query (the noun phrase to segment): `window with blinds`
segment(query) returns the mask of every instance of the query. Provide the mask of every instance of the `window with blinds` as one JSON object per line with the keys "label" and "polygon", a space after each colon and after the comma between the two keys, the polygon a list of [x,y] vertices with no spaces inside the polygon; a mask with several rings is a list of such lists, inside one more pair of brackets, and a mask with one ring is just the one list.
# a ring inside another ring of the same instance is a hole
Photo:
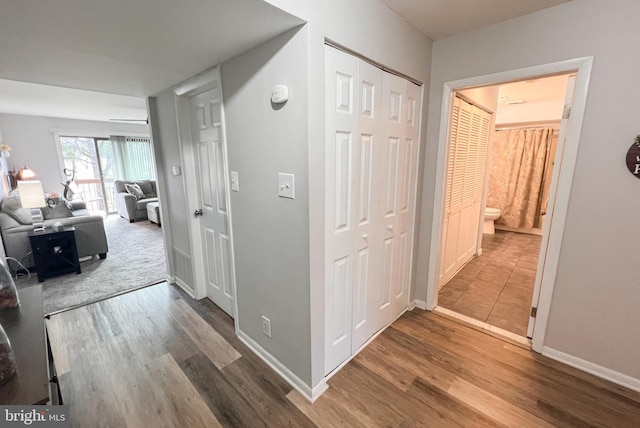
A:
{"label": "window with blinds", "polygon": [[140,138],[126,137],[122,149],[122,158],[124,173],[124,178],[128,180],[132,180],[155,179],[155,172],[151,147],[151,143],[149,138]]}

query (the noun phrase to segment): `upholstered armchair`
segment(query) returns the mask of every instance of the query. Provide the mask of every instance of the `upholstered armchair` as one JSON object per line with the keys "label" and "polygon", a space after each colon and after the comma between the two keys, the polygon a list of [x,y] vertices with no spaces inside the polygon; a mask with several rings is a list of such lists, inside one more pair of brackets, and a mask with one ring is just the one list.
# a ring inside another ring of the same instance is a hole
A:
{"label": "upholstered armchair", "polygon": [[[147,220],[147,203],[158,201],[156,185],[156,181],[152,180],[129,181],[115,180],[114,185],[116,191],[115,195],[117,212],[121,217],[126,219],[132,223],[137,220]],[[128,192],[127,185],[137,184],[142,192],[142,195]]]}

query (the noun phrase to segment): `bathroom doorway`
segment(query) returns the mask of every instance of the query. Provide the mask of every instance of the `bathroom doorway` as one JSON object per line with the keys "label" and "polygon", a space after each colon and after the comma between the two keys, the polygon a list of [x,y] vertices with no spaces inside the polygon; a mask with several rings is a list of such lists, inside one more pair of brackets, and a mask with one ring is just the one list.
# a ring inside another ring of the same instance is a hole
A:
{"label": "bathroom doorway", "polygon": [[[575,71],[561,74],[531,77],[525,79],[455,91],[448,133],[449,148],[445,180],[445,191],[437,307],[439,311],[525,342],[533,333],[532,302],[536,300],[536,277],[542,270],[540,257],[542,244],[548,242],[543,233],[552,190],[552,181],[558,151],[564,140],[575,81]],[[470,141],[479,136],[471,132],[468,138],[462,138],[463,146],[456,148],[453,144],[460,144],[460,138],[454,138],[462,123],[455,117],[459,97],[465,103],[489,112],[491,128],[487,136],[486,156],[481,153],[483,144],[473,145]],[[455,189],[460,186],[467,188],[478,188],[481,201],[471,221],[458,221],[450,215]],[[456,244],[451,242],[450,231],[459,224],[463,227],[473,224],[465,243],[458,242],[457,247],[464,246],[467,255],[455,250]],[[476,170],[475,177],[468,173],[470,165]],[[476,182],[455,183],[461,180],[476,180]],[[460,160],[475,155],[477,160]]]}

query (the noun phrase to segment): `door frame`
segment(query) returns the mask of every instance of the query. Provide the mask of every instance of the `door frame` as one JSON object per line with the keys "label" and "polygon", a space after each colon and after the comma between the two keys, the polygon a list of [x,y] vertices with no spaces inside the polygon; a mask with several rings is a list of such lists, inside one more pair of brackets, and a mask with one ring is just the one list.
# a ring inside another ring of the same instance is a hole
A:
{"label": "door frame", "polygon": [[550,310],[567,214],[580,137],[593,61],[593,56],[573,59],[457,80],[444,83],[439,130],[434,203],[431,228],[430,254],[428,272],[426,309],[432,310],[437,306],[438,292],[438,279],[444,208],[444,191],[446,184],[446,175],[448,136],[452,98],[455,91],[471,87],[488,86],[513,81],[523,80],[529,77],[577,72],[574,96],[569,127],[563,153],[560,159],[561,165],[549,193],[556,195],[553,209],[544,224],[544,233],[548,238],[546,246],[541,246],[539,263],[545,263],[536,278],[540,291],[536,321],[533,332],[532,349],[537,352],[542,352]]}
{"label": "door frame", "polygon": [[221,119],[221,132],[224,157],[224,182],[228,212],[227,219],[228,223],[231,254],[230,255],[230,271],[231,287],[233,298],[233,316],[237,332],[239,324],[237,320],[238,312],[236,286],[235,256],[232,221],[232,213],[230,197],[230,187],[227,144],[224,107],[220,68],[217,66],[186,81],[174,88],[174,95],[178,133],[178,139],[183,178],[182,182],[186,203],[185,211],[189,236],[191,257],[191,266],[193,274],[193,297],[199,300],[206,297],[206,264],[196,262],[204,259],[204,248],[198,218],[191,214],[199,199],[197,192],[196,164],[190,118],[189,99],[193,96],[213,88],[217,88],[219,92],[221,101],[220,111]]}

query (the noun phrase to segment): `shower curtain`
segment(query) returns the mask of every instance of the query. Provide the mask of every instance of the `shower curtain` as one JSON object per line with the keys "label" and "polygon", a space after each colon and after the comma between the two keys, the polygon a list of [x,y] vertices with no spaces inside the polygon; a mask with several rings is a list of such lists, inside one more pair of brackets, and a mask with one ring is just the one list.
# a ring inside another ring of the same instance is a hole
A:
{"label": "shower curtain", "polygon": [[497,130],[494,135],[490,176],[487,200],[487,206],[501,209],[502,213],[496,223],[515,228],[524,228],[529,229],[541,227],[541,217],[543,206],[543,186],[550,167],[547,161],[549,154],[553,133],[553,128],[526,128],[528,129]]}

